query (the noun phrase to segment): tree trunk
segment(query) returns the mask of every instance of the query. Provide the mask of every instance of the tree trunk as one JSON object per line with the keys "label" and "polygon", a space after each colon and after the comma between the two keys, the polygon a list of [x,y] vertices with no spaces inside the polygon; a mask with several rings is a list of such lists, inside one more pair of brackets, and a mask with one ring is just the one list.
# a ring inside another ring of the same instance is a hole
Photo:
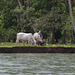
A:
{"label": "tree trunk", "polygon": [[21,0],[21,4],[24,5],[24,0]]}
{"label": "tree trunk", "polygon": [[18,5],[18,1],[16,0],[16,4]]}
{"label": "tree trunk", "polygon": [[75,7],[75,0],[73,0],[73,4]]}
{"label": "tree trunk", "polygon": [[64,30],[64,34],[63,41],[64,45],[66,42],[66,30]]}
{"label": "tree trunk", "polygon": [[22,20],[21,23],[21,32],[24,32],[24,26]]}
{"label": "tree trunk", "polygon": [[66,7],[67,12],[69,12],[68,1],[66,0],[64,0]]}
{"label": "tree trunk", "polygon": [[75,32],[75,25],[72,13],[71,2],[71,0],[68,0],[69,5],[69,9],[70,13],[73,26]]}
{"label": "tree trunk", "polygon": [[73,42],[73,31],[71,31],[71,45]]}
{"label": "tree trunk", "polygon": [[[20,16],[20,20],[21,26],[20,24],[21,28],[21,32],[24,32],[24,28],[23,21],[21,21],[22,15],[24,11],[23,9],[22,12]],[[22,3],[21,5],[22,0],[21,1],[20,3],[20,0],[18,0],[18,3],[20,7],[21,10],[22,7]]]}
{"label": "tree trunk", "polygon": [[54,41],[55,37],[54,39],[55,35],[55,31],[54,22],[52,25],[52,38],[51,43],[54,44]]}
{"label": "tree trunk", "polygon": [[75,4],[75,0],[74,1],[74,6]]}

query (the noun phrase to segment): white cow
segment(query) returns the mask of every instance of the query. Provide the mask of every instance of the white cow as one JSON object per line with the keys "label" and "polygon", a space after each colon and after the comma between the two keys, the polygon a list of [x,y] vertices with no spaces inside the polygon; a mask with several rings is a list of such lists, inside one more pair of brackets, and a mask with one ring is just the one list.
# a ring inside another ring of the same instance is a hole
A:
{"label": "white cow", "polygon": [[19,32],[21,33],[17,33],[16,40],[16,45],[18,43],[19,45],[19,41],[22,41],[24,45],[24,42],[28,42],[28,44],[34,44],[36,47],[36,40],[33,38],[32,33],[27,33]]}
{"label": "white cow", "polygon": [[38,42],[41,41],[39,42],[43,42],[42,38],[40,34],[41,34],[41,31],[37,32],[33,34],[34,39]]}

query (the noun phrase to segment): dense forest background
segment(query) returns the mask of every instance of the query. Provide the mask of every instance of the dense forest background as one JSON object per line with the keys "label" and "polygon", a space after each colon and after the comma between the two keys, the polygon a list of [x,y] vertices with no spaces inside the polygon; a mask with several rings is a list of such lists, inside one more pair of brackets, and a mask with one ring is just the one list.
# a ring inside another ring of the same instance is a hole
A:
{"label": "dense forest background", "polygon": [[[33,33],[40,30],[41,32],[42,30],[43,38],[44,40],[49,43],[61,43],[59,44],[66,43],[75,43],[75,34],[71,20],[71,16],[70,16],[68,0],[0,0],[0,42],[15,42],[16,38],[16,34],[19,32],[22,32]],[[75,20],[75,0],[71,0],[73,16]]]}

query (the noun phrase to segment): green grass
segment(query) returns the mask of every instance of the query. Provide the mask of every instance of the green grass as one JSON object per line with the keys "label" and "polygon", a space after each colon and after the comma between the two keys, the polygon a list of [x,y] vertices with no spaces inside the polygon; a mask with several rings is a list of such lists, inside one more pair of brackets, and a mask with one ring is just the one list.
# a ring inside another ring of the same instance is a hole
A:
{"label": "green grass", "polygon": [[[34,47],[36,47],[31,45],[25,44],[25,46],[22,44],[24,43],[19,43],[19,46],[18,44],[16,45],[15,43],[9,42],[2,42],[1,44],[0,42],[0,47]],[[37,45],[36,44],[36,46],[37,46]],[[38,47],[39,47],[39,46],[38,45]]]}
{"label": "green grass", "polygon": [[[2,42],[1,44],[0,42],[0,47],[35,47],[35,46],[30,45],[26,44],[27,45],[23,46],[23,43],[18,44],[20,45],[15,45],[15,43],[9,42]],[[40,46],[36,45],[36,47],[67,47],[71,47],[75,48],[75,44],[50,44],[47,46]]]}
{"label": "green grass", "polygon": [[71,47],[75,48],[75,44],[50,44],[47,46],[44,47]]}
{"label": "green grass", "polygon": [[10,42],[2,42],[1,44],[0,42],[0,47],[15,47],[15,43],[10,43],[12,42],[8,43]]}

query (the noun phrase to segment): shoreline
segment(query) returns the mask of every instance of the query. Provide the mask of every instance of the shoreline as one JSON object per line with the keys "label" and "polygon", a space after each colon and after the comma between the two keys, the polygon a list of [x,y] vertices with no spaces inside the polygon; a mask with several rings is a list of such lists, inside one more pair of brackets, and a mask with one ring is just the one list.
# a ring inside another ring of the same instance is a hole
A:
{"label": "shoreline", "polygon": [[0,49],[0,53],[75,53],[75,48],[69,47],[9,47],[11,48],[5,47],[1,47]]}

